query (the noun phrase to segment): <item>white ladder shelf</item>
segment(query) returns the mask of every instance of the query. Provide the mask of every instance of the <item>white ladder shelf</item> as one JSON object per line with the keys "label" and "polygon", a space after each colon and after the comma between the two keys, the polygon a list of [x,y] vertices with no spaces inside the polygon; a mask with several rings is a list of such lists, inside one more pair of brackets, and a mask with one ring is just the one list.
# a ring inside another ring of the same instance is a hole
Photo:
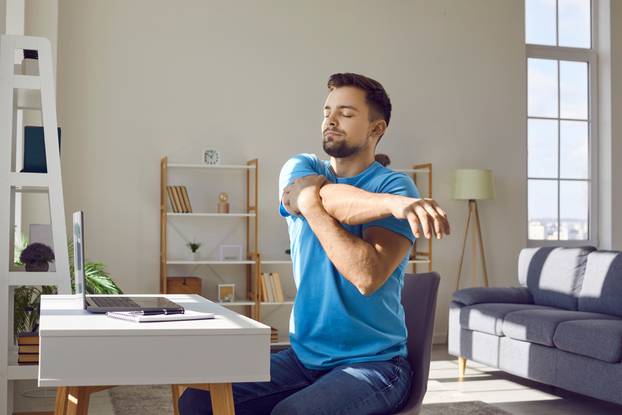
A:
{"label": "white ladder shelf", "polygon": [[[37,379],[38,366],[21,366],[17,364],[13,336],[13,287],[25,285],[53,285],[57,287],[59,294],[71,294],[66,228],[57,127],[56,102],[50,42],[44,38],[9,35],[0,35],[0,307],[6,307],[4,311],[0,311],[0,414],[11,414],[13,410],[13,379]],[[15,194],[20,192],[47,192],[49,197],[50,215],[55,255],[56,272],[23,272],[15,270],[13,254],[14,250]],[[19,89],[40,92],[42,120],[46,153],[47,173],[21,173],[17,171],[16,148],[16,130],[23,127],[17,124],[17,112],[23,108],[18,105]],[[39,76],[15,74],[15,55],[17,50],[36,50],[38,55]]]}

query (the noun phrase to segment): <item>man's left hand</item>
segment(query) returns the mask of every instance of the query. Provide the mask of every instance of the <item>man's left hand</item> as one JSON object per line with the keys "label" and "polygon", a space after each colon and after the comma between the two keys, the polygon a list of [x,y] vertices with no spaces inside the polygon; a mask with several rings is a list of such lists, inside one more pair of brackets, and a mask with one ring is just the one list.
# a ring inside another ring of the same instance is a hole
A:
{"label": "man's left hand", "polygon": [[287,210],[297,215],[302,213],[303,215],[306,210],[317,205],[321,205],[321,199],[319,193],[320,189],[327,181],[326,177],[321,175],[309,175],[297,179],[291,184],[284,188],[283,198],[283,202]]}

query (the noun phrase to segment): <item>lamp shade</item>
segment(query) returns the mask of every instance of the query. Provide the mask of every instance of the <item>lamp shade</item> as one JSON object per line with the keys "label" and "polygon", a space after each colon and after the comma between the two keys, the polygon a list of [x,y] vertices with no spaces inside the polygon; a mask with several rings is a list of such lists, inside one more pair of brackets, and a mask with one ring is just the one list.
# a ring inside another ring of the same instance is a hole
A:
{"label": "lamp shade", "polygon": [[454,189],[453,196],[454,199],[476,200],[489,199],[494,199],[494,192],[492,171],[487,169],[459,169],[455,171]]}

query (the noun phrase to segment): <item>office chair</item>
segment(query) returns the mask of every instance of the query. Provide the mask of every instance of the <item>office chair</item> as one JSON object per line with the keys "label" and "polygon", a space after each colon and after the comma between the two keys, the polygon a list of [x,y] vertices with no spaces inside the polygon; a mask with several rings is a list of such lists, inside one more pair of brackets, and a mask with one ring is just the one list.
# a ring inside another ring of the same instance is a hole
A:
{"label": "office chair", "polygon": [[427,384],[431,357],[432,339],[438,289],[440,281],[440,275],[434,271],[429,273],[405,274],[404,279],[404,286],[402,292],[402,303],[405,313],[405,318],[408,331],[407,347],[408,351],[408,360],[413,371],[413,375],[409,399],[404,407],[395,415],[416,415],[420,412],[424,396],[427,390]]}

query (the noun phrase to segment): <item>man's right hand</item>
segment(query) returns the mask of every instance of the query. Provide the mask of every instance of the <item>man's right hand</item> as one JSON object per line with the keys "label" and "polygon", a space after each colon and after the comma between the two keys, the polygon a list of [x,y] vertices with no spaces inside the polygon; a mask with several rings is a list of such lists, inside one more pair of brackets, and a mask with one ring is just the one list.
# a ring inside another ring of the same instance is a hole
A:
{"label": "man's right hand", "polygon": [[442,239],[444,235],[450,235],[450,227],[446,212],[440,207],[436,201],[430,198],[417,199],[398,195],[389,195],[386,201],[393,216],[399,219],[407,219],[415,237],[420,238],[419,224],[421,225],[425,237],[429,240],[432,236],[431,229],[433,229],[437,239]]}

